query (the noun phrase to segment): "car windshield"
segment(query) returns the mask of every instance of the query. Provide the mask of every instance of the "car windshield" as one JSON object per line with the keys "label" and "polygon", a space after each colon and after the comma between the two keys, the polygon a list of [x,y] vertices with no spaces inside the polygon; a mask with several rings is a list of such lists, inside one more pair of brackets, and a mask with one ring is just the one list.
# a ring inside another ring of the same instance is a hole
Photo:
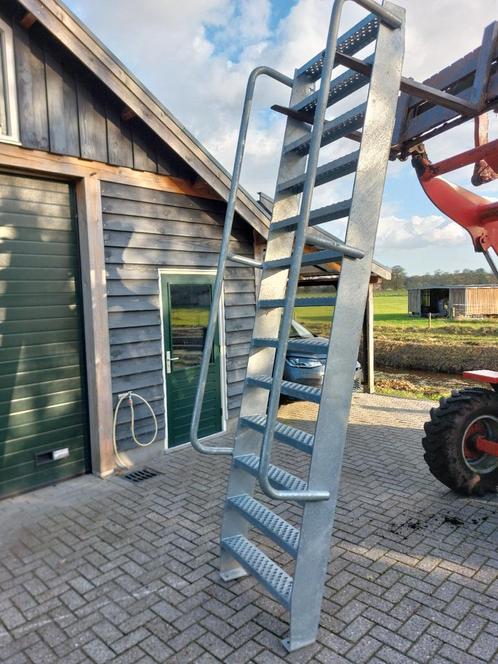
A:
{"label": "car windshield", "polygon": [[291,324],[290,332],[289,334],[289,338],[312,338],[314,335],[307,329],[297,321],[293,320]]}

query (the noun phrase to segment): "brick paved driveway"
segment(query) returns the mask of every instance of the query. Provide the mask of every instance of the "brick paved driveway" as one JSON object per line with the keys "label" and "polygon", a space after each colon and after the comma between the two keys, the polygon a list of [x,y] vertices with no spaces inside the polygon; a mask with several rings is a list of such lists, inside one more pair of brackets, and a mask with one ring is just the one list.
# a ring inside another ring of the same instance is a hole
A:
{"label": "brick paved driveway", "polygon": [[[148,464],[164,474],[136,486],[118,477],[104,481],[88,476],[0,503],[0,661],[45,663],[108,662],[315,662],[468,664],[498,661],[498,528],[497,499],[463,499],[450,494],[429,475],[420,453],[420,432],[429,404],[377,396],[355,395],[320,633],[315,647],[287,656],[279,643],[286,630],[286,615],[249,577],[226,585],[217,576],[218,536],[228,460],[200,457],[190,449],[179,450]],[[282,408],[281,419],[311,421],[315,407],[292,403]],[[279,508],[291,522],[296,518],[297,508]],[[300,464],[298,455],[287,461],[295,473]]]}

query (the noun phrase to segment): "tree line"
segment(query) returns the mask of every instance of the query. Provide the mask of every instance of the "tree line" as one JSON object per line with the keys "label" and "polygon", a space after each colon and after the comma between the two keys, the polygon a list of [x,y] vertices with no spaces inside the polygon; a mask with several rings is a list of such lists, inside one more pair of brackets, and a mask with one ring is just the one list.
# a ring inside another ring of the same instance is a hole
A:
{"label": "tree line", "polygon": [[421,275],[408,276],[405,269],[401,265],[396,265],[391,268],[392,272],[392,276],[391,280],[382,280],[381,285],[381,290],[397,290],[438,286],[455,285],[496,284],[496,280],[492,274],[483,268],[458,270],[451,272],[440,270],[436,270],[432,273],[428,273]]}

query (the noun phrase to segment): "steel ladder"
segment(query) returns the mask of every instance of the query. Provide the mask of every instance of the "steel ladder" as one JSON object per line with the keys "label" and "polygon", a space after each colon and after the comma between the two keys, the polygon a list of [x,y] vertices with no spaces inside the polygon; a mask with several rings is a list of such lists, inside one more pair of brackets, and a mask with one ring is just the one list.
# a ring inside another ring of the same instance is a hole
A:
{"label": "steel ladder", "polygon": [[[371,270],[371,265],[395,118],[404,48],[404,10],[389,1],[380,6],[375,0],[352,0],[372,13],[338,39],[338,28],[345,0],[334,1],[326,49],[296,71],[293,79],[264,66],[253,71],[248,81],[225,224],[191,428],[191,442],[200,453],[233,455],[221,536],[221,577],[227,581],[251,573],[290,613],[290,636],[283,643],[290,652],[312,643],[316,639],[338,491],[355,368]],[[225,270],[228,261],[262,270],[253,334],[234,448],[208,446],[197,437]],[[264,74],[291,88],[289,109],[276,108],[287,115],[287,120],[264,262],[230,254],[229,245],[247,131],[256,79]],[[335,305],[330,340],[288,340],[294,306],[316,305],[316,298],[295,299],[301,267],[341,261],[337,297],[326,302]],[[287,348],[328,351],[322,389],[318,389],[282,380]],[[320,404],[314,435],[277,421],[280,395]],[[352,198],[310,211],[315,187],[355,173]],[[274,442],[294,448],[308,457],[307,478],[298,477],[271,463]],[[368,59],[370,76],[349,70],[331,79],[341,55],[351,56],[375,41],[375,54]],[[269,508],[266,498],[255,500],[256,481],[271,500],[297,503],[301,516],[299,530]],[[249,538],[252,528],[294,559],[292,577]],[[318,167],[320,148],[347,136],[361,142],[359,149]],[[312,238],[314,224],[349,217],[345,241]],[[330,120],[325,118],[327,108],[369,85],[367,102]],[[305,244],[312,242],[319,250],[305,253]]]}

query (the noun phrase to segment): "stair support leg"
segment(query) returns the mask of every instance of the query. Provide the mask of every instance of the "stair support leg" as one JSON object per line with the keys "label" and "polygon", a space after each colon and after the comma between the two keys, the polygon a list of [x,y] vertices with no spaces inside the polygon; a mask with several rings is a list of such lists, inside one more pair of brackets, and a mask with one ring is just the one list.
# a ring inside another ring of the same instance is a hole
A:
{"label": "stair support leg", "polygon": [[[388,27],[381,25],[377,42],[376,61],[371,82],[360,156],[353,192],[353,200],[345,242],[363,250],[366,255],[360,261],[344,258],[341,270],[321,401],[315,433],[315,444],[311,461],[309,480],[310,488],[327,488],[331,497],[326,501],[305,504],[290,609],[290,637],[282,642],[290,652],[315,642],[319,623],[323,593],[330,553],[330,542],[337,503],[352,391],[344,388],[351,381],[357,357],[368,290],[372,261],[396,110],[395,98],[400,85],[404,36],[403,27],[393,33]],[[405,11],[387,1],[384,7],[402,19]]]}

